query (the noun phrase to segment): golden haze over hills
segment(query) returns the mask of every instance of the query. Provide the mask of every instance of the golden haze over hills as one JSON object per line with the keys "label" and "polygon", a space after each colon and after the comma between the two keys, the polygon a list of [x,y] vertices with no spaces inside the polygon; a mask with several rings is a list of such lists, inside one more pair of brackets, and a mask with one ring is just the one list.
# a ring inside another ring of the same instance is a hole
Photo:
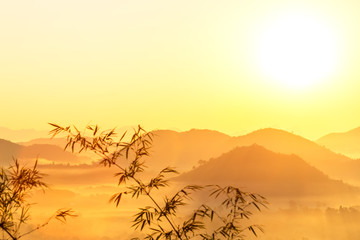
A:
{"label": "golden haze over hills", "polygon": [[[335,215],[339,205],[355,205],[359,196],[359,180],[356,174],[358,161],[335,152],[303,137],[279,129],[261,129],[242,136],[234,137],[215,131],[194,129],[186,132],[178,132],[167,130],[154,130],[154,140],[151,155],[147,160],[148,170],[148,177],[159,169],[170,165],[178,168],[182,174],[172,180],[171,191],[187,183],[202,183],[231,184],[241,187],[245,190],[260,192],[271,201],[272,207],[260,220],[271,226],[271,231],[264,236],[287,236],[288,233],[272,225],[272,221],[265,219],[284,219],[286,215],[304,219],[309,215],[304,208],[315,208],[317,212],[312,214],[318,218],[328,217],[326,208],[332,208]],[[106,231],[114,238],[119,233],[128,234],[129,225],[116,231],[110,231],[113,218],[126,222],[136,208],[128,198],[117,211],[111,204],[107,204],[108,199],[117,189],[113,175],[115,171],[98,165],[95,157],[88,154],[78,155],[62,150],[64,139],[49,139],[41,138],[18,144],[3,140],[0,141],[0,150],[3,161],[13,154],[26,162],[34,159],[36,155],[40,160],[38,169],[47,174],[44,179],[52,186],[47,195],[38,191],[33,198],[39,204],[35,211],[35,219],[42,219],[41,211],[51,211],[55,203],[77,209],[81,214],[79,220],[71,220],[68,226],[51,225],[49,229],[61,239],[71,237],[75,227],[83,229],[85,225],[98,223],[102,225],[94,235]],[[302,231],[308,231],[312,227],[305,220],[296,223]],[[45,231],[37,233],[39,239],[56,237]],[[92,240],[91,234],[79,231],[77,235],[84,239]],[[317,222],[318,226],[328,228],[327,223]],[[61,234],[55,228],[66,229]],[[104,204],[103,208],[93,208],[100,204]],[[319,234],[314,232],[313,237]],[[284,207],[288,213],[283,212]]]}

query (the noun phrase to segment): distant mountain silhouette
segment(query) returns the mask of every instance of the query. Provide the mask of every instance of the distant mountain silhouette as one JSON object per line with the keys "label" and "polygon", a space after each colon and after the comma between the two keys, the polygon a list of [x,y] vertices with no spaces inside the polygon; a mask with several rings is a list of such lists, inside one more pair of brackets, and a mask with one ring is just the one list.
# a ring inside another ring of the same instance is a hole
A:
{"label": "distant mountain silhouette", "polygon": [[54,145],[59,147],[63,149],[67,143],[66,138],[53,138],[47,137],[49,138],[39,138],[33,139],[29,141],[21,142],[17,142],[17,144],[24,145],[24,146],[28,146],[36,144],[41,144]]}
{"label": "distant mountain silhouette", "polygon": [[32,129],[27,129],[15,130],[3,127],[0,127],[0,139],[3,139],[8,140],[13,142],[28,141],[32,139],[37,138],[45,137],[49,134],[48,133],[47,131],[40,131]]}
{"label": "distant mountain silhouette", "polygon": [[213,159],[203,165],[176,178],[176,180],[182,182],[208,184],[229,184],[241,187],[270,196],[316,196],[327,195],[356,194],[360,193],[358,188],[348,185],[340,181],[333,180],[295,155],[287,155],[272,152],[259,145],[253,145],[246,147],[240,147],[222,155],[219,158]]}
{"label": "distant mountain silhouette", "polygon": [[50,162],[55,161],[53,162],[72,163],[78,163],[86,160],[90,163],[89,159],[84,159],[83,157],[79,157],[75,155],[65,151],[61,148],[57,146],[46,144],[36,144],[28,146],[24,146],[17,144],[11,142],[6,140],[0,139],[0,165],[6,165],[10,164],[13,160],[13,158],[17,158],[20,160],[26,160],[30,159],[33,160],[37,158],[49,160]]}
{"label": "distant mountain silhouette", "polygon": [[13,157],[16,157],[22,148],[23,147],[19,145],[6,140],[0,139],[0,166],[2,166],[7,165],[13,161]]}
{"label": "distant mountain silhouette", "polygon": [[[218,156],[234,148],[234,144],[231,142],[232,137],[216,131],[206,130],[196,130],[194,129],[186,132],[179,132],[168,130],[161,130],[153,131],[154,136],[154,140],[150,158],[146,160],[149,166],[159,169],[165,166],[177,166],[178,170],[185,171],[192,169],[193,166],[198,165],[199,160],[205,161],[212,157]],[[40,138],[39,139],[35,139],[25,142],[20,142],[18,143],[24,146],[30,146],[36,144],[48,144],[64,148],[66,144],[66,138]],[[81,154],[88,156],[95,156],[84,152]],[[128,136],[131,132],[130,129]],[[121,133],[123,132],[119,131],[117,132]]]}
{"label": "distant mountain silhouette", "polygon": [[162,130],[154,131],[154,136],[153,147],[151,150],[151,156],[148,163],[153,167],[156,166],[176,166],[179,171],[186,171],[192,169],[193,166],[198,164],[199,160],[208,160],[209,158],[219,156],[219,155],[232,149],[234,145],[231,141],[231,137],[220,132],[208,130],[196,130],[195,129],[185,132],[177,132],[169,130]]}
{"label": "distant mountain silhouette", "polygon": [[338,133],[332,133],[324,136],[320,138],[316,141],[319,145],[322,145],[330,149],[335,152],[341,153],[353,158],[358,159],[360,158],[360,127],[359,127],[346,132]]}
{"label": "distant mountain silhouette", "polygon": [[[212,158],[218,157],[223,153],[228,152],[236,147],[247,146],[258,144],[274,152],[288,154],[294,154],[305,160],[308,163],[331,177],[335,179],[340,179],[350,183],[360,185],[360,160],[354,160],[340,154],[336,154],[327,148],[302,137],[282,130],[268,128],[255,131],[244,136],[232,137],[216,131],[206,130],[198,130],[194,129],[186,132],[179,132],[168,130],[161,130],[153,131],[154,135],[153,147],[151,150],[151,156],[145,161],[151,170],[158,170],[167,166],[174,166],[181,172],[188,171]],[[66,143],[65,139],[38,139],[22,144],[27,145],[35,143],[46,143],[63,147]],[[87,153],[81,156],[94,156]]]}
{"label": "distant mountain silhouette", "polygon": [[175,166],[182,172],[187,171],[209,159],[216,157],[237,147],[258,144],[272,151],[280,153],[297,155],[313,166],[335,179],[340,179],[352,183],[360,184],[360,161],[354,160],[340,154],[337,154],[318,144],[302,137],[282,130],[268,128],[255,131],[244,136],[232,137],[215,131],[203,130],[193,130],[185,132],[180,132],[161,130],[155,132],[152,154],[148,162],[151,167],[168,166]]}
{"label": "distant mountain silhouette", "polygon": [[272,151],[287,154],[294,154],[300,157],[313,166],[324,172],[333,178],[345,180],[351,182],[360,180],[358,174],[352,170],[360,171],[360,162],[355,161],[343,155],[335,153],[328,149],[300,136],[281,130],[268,128],[266,129],[258,130],[244,136],[237,137],[235,146],[244,146],[254,144],[258,144]]}

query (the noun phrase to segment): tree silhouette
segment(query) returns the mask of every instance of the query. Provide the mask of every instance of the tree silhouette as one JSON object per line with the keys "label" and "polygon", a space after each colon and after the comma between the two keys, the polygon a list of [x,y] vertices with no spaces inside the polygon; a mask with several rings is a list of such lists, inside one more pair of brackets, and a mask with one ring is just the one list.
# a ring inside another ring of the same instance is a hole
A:
{"label": "tree silhouette", "polygon": [[44,175],[37,170],[37,160],[32,168],[29,168],[24,166],[20,166],[18,160],[15,160],[13,165],[8,168],[2,167],[0,170],[0,229],[3,234],[4,239],[10,239],[15,240],[30,234],[39,229],[46,226],[53,218],[63,221],[66,221],[66,217],[70,216],[74,216],[72,209],[60,209],[44,223],[26,232],[21,232],[21,227],[28,222],[30,216],[29,212],[31,205],[28,200],[31,190],[36,189],[40,189],[44,190],[47,186],[43,181],[43,177]]}
{"label": "tree silhouette", "polygon": [[[230,186],[222,187],[215,185],[200,186],[196,185],[188,185],[181,189],[171,197],[163,196],[163,203],[158,199],[156,190],[167,187],[169,182],[168,175],[178,173],[174,168],[166,167],[150,180],[146,180],[139,174],[145,171],[145,157],[149,156],[149,151],[152,145],[153,135],[139,126],[134,131],[129,141],[124,140],[126,132],[117,138],[115,129],[100,131],[98,126],[88,125],[83,131],[79,131],[75,126],[62,127],[56,124],[49,123],[53,128],[50,132],[53,137],[59,134],[65,134],[67,141],[65,149],[69,148],[74,152],[90,151],[97,155],[100,164],[106,167],[114,167],[119,170],[115,175],[118,181],[118,185],[125,186],[126,190],[120,191],[112,196],[110,200],[118,206],[125,195],[135,198],[142,196],[146,197],[151,201],[152,205],[141,207],[133,220],[133,228],[146,232],[145,239],[245,239],[245,230],[249,230],[252,234],[257,235],[257,230],[264,231],[259,225],[242,226],[242,221],[251,217],[253,209],[261,210],[268,203],[263,196],[257,194],[244,192],[238,188]],[[207,191],[217,205],[213,206],[204,203],[197,207],[185,218],[179,216],[178,211],[180,207],[187,204],[192,194],[200,191]]]}

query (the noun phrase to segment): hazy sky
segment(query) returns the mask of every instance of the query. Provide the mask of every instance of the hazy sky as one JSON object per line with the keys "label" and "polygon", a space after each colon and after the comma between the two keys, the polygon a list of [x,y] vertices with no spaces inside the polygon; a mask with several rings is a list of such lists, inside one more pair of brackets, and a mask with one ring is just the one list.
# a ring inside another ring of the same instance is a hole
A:
{"label": "hazy sky", "polygon": [[92,1],[88,0],[66,1],[32,0],[10,1],[0,0],[0,109],[1,113],[0,126],[16,129],[33,128],[41,130],[48,129],[47,122],[82,125],[89,122],[97,123],[106,127],[142,124],[147,129],[169,129],[186,130],[193,128],[208,128],[235,135],[266,127],[281,128],[311,138],[316,138],[329,132],[344,131],[360,126],[359,61],[360,23],[360,1],[278,1],[241,0],[231,1],[160,1]]}

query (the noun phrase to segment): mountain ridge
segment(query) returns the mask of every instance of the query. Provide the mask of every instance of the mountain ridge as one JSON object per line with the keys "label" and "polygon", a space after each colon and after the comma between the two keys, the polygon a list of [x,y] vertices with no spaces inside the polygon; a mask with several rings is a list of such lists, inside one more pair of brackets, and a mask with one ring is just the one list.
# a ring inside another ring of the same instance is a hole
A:
{"label": "mountain ridge", "polygon": [[360,178],[356,172],[360,172],[360,161],[354,160],[342,154],[334,153],[329,149],[301,136],[282,130],[271,128],[266,128],[257,130],[248,134],[235,137],[228,136],[228,135],[205,130],[195,130],[179,133],[172,131],[157,131],[154,140],[153,156],[148,162],[158,164],[162,162],[166,162],[170,165],[178,167],[180,171],[187,171],[201,163],[231,150],[236,147],[258,144],[272,151],[287,154],[294,154],[300,157],[313,166],[324,172],[334,179],[340,179],[352,183],[360,184]]}
{"label": "mountain ridge", "polygon": [[153,169],[158,170],[168,166],[176,166],[180,172],[188,171],[204,162],[208,161],[209,159],[218,157],[223,153],[228,152],[236,147],[247,146],[257,144],[262,146],[274,152],[288,154],[294,154],[305,160],[309,164],[324,172],[332,178],[344,180],[346,182],[360,185],[360,176],[357,175],[360,170],[360,161],[352,159],[344,155],[333,152],[329,149],[301,136],[283,130],[272,128],[263,128],[244,135],[233,137],[217,131],[202,129],[194,129],[183,132],[179,132],[171,130],[158,130],[154,131],[153,146],[150,152],[151,156],[147,159],[147,165]]}
{"label": "mountain ridge", "polygon": [[331,179],[322,172],[311,166],[302,159],[295,155],[282,154],[273,152],[261,146],[255,144],[251,146],[238,147],[224,154],[217,158],[209,160],[208,162],[186,173],[181,174],[176,180],[182,182],[186,182],[206,184],[217,184],[221,183],[226,184],[236,184],[240,187],[246,186],[254,191],[269,195],[282,195],[282,194],[294,196],[309,195],[318,195],[347,194],[359,194],[359,188],[351,186],[340,181]]}
{"label": "mountain ridge", "polygon": [[61,148],[57,146],[49,144],[36,144],[25,146],[6,140],[0,138],[0,162],[2,166],[6,166],[12,163],[13,159],[26,160],[45,159],[49,162],[72,163],[78,163],[85,160],[83,157],[79,157],[74,154],[65,151]]}
{"label": "mountain ridge", "polygon": [[344,154],[350,157],[355,159],[359,159],[360,157],[360,127],[344,132],[331,133],[326,135],[325,135],[317,140],[316,141],[317,143],[326,147],[336,152]]}

